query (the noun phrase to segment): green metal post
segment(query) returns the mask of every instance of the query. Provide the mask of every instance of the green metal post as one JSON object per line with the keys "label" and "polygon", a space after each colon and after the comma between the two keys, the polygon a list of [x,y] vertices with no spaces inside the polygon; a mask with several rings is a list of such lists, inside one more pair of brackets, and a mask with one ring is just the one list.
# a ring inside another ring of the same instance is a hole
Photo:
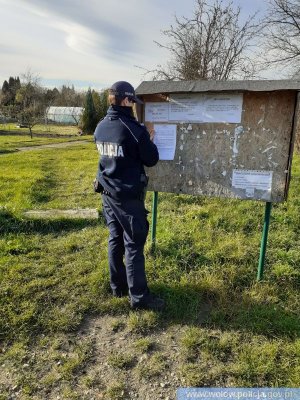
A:
{"label": "green metal post", "polygon": [[261,242],[260,254],[259,261],[257,277],[257,281],[259,281],[262,279],[264,270],[265,258],[267,243],[268,233],[269,229],[270,217],[272,205],[272,203],[267,201],[265,209],[264,224]]}
{"label": "green metal post", "polygon": [[156,192],[153,192],[152,211],[152,215],[151,234],[151,247],[153,251],[155,248],[156,236],[156,232],[157,214],[158,196],[158,192],[154,191]]}

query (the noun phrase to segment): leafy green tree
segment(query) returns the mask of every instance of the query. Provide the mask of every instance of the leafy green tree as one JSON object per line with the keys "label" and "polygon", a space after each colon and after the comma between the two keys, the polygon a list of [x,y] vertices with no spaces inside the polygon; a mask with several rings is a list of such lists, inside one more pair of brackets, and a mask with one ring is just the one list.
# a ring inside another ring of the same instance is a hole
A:
{"label": "leafy green tree", "polygon": [[83,132],[87,134],[92,134],[94,131],[97,125],[98,121],[97,114],[95,106],[91,89],[89,88],[86,94],[84,105],[84,111],[82,115],[82,118],[80,126]]}

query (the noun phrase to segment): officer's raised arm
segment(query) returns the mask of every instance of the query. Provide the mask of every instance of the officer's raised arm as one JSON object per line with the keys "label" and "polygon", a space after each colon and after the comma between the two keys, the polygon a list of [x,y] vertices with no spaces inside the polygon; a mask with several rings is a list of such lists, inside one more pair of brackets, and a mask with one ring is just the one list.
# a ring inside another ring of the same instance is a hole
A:
{"label": "officer's raised arm", "polygon": [[145,125],[146,128],[150,136],[150,139],[153,143],[155,134],[154,124],[150,122],[146,122]]}
{"label": "officer's raised arm", "polygon": [[144,131],[141,135],[139,141],[139,146],[140,156],[142,161],[145,166],[150,167],[156,165],[159,160],[159,155],[157,147],[152,141],[149,132],[144,127]]}

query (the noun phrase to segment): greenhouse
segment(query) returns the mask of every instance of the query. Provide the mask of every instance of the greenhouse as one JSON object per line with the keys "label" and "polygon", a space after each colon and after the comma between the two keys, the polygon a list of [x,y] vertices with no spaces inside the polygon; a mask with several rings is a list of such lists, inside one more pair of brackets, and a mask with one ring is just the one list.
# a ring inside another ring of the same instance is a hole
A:
{"label": "greenhouse", "polygon": [[52,123],[67,124],[78,125],[79,122],[84,109],[83,107],[66,107],[50,106],[46,111],[46,123]]}

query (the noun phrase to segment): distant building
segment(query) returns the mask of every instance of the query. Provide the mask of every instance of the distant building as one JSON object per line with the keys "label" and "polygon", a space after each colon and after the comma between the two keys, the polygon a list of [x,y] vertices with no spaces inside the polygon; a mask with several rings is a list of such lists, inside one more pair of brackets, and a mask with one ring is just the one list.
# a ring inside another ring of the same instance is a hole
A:
{"label": "distant building", "polygon": [[51,106],[47,108],[46,113],[46,123],[70,124],[74,125],[78,125],[79,122],[84,109],[83,107],[63,107]]}

